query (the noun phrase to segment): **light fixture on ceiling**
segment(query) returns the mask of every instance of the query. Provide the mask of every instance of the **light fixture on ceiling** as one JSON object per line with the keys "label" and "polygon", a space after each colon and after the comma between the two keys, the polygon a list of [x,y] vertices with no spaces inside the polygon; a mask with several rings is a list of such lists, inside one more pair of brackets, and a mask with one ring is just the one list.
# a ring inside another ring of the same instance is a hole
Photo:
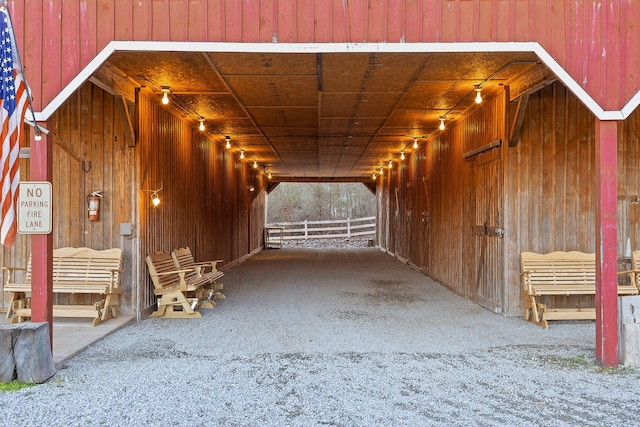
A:
{"label": "light fixture on ceiling", "polygon": [[268,174],[268,179],[271,179],[272,177],[272,175],[270,171]]}
{"label": "light fixture on ceiling", "polygon": [[481,85],[476,85],[475,88],[476,94],[475,101],[478,105],[479,104],[482,102],[482,98],[481,93],[482,89]]}
{"label": "light fixture on ceiling", "polygon": [[230,141],[230,137],[229,136],[225,136],[226,146],[225,144],[226,149],[230,149],[231,147]]}
{"label": "light fixture on ceiling", "polygon": [[405,156],[404,151],[401,151],[401,155],[400,158],[401,160],[405,160]]}
{"label": "light fixture on ceiling", "polygon": [[258,165],[257,160],[254,160],[253,168],[256,169],[258,168]]}
{"label": "light fixture on ceiling", "polygon": [[205,130],[204,119],[205,118],[200,118],[199,120],[200,124],[199,125],[199,129],[200,131],[204,131]]}
{"label": "light fixture on ceiling", "polygon": [[382,166],[380,168],[379,174],[382,176],[384,174],[384,170]]}
{"label": "light fixture on ceiling", "polygon": [[389,160],[388,166],[390,170],[393,166],[393,160]]}
{"label": "light fixture on ceiling", "polygon": [[373,172],[372,176],[373,180],[376,180],[376,176],[377,177],[375,172]]}
{"label": "light fixture on ceiling", "polygon": [[241,150],[240,159],[244,159],[245,157],[244,150]]}
{"label": "light fixture on ceiling", "polygon": [[440,123],[439,128],[440,130],[444,130],[445,128],[445,123],[444,125],[445,119],[445,117],[444,116],[440,118]]}
{"label": "light fixture on ceiling", "polygon": [[416,149],[418,148],[418,138],[414,138],[413,141],[413,148]]}
{"label": "light fixture on ceiling", "polygon": [[170,87],[168,86],[163,86],[162,85],[161,90],[163,93],[162,102],[165,106],[166,105],[170,102],[169,101],[168,95],[170,91]]}

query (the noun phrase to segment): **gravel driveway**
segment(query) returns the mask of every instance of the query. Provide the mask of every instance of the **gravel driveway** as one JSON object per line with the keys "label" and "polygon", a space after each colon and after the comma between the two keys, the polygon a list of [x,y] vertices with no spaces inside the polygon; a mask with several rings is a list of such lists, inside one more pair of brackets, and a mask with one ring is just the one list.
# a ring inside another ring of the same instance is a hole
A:
{"label": "gravel driveway", "polygon": [[603,369],[596,366],[594,355],[595,327],[593,322],[553,322],[547,331],[519,318],[504,318],[454,294],[443,287],[374,248],[346,249],[284,249],[264,251],[225,273],[225,299],[213,310],[203,311],[203,318],[187,320],[147,319],[112,334],[69,361],[50,382],[18,391],[0,393],[0,419],[6,426],[139,426],[143,425],[164,426],[317,426],[542,425],[619,426],[640,424],[640,371],[628,369]]}

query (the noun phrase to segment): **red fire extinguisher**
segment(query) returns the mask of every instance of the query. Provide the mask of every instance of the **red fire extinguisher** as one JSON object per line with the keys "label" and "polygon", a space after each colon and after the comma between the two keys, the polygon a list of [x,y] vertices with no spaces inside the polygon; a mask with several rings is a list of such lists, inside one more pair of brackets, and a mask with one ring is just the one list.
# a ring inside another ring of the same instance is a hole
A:
{"label": "red fire extinguisher", "polygon": [[100,200],[103,196],[101,191],[96,191],[91,193],[87,196],[88,210],[88,217],[90,221],[95,221],[99,220],[99,216]]}

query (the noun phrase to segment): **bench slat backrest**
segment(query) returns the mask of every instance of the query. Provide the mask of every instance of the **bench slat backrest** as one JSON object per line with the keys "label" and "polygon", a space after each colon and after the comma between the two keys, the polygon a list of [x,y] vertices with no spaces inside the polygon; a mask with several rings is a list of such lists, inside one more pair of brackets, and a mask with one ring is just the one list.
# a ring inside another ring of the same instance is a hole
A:
{"label": "bench slat backrest", "polygon": [[122,262],[122,250],[119,248],[113,248],[105,250],[96,250],[89,248],[74,248],[68,247],[64,248],[54,249],[53,254],[53,283],[61,285],[68,284],[92,285],[103,284],[107,285],[111,283],[117,284],[119,279],[119,272]]}
{"label": "bench slat backrest", "polygon": [[163,275],[161,274],[176,270],[172,257],[168,252],[157,252],[149,254],[146,258],[146,260],[150,275],[154,284],[154,288],[157,290],[179,286],[180,282],[179,274],[167,274]]}
{"label": "bench slat backrest", "polygon": [[[89,284],[93,285],[98,284],[103,284],[107,285],[111,283],[113,277],[113,284],[118,286],[120,275],[119,271],[122,265],[122,250],[119,248],[113,248],[105,250],[96,250],[84,247],[77,248],[69,247],[53,249],[53,286],[57,285],[72,284],[76,285]],[[25,276],[25,283],[30,283],[32,274],[32,258],[30,253],[28,260]]]}
{"label": "bench slat backrest", "polygon": [[525,252],[521,253],[521,271],[523,272],[526,284],[573,285],[595,285],[596,281],[596,275],[595,254],[575,251],[567,252],[558,251],[546,254],[541,254],[530,252]]}
{"label": "bench slat backrest", "polygon": [[189,278],[197,276],[196,269],[196,265],[192,254],[189,248],[181,248],[175,249],[172,253],[172,258],[174,262],[174,268],[178,269],[189,270],[186,274],[185,278]]}

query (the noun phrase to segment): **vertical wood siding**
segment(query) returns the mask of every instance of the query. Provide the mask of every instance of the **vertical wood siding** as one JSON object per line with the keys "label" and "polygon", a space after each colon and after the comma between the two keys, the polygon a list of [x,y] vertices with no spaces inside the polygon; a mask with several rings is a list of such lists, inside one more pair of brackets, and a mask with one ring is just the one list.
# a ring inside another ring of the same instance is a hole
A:
{"label": "vertical wood siding", "polygon": [[[140,95],[138,108],[129,107],[131,112],[137,111],[139,125],[137,146],[131,138],[122,101],[88,82],[66,102],[47,123],[53,147],[54,247],[85,246],[97,249],[116,247],[123,249],[124,263],[121,279],[123,290],[121,305],[124,311],[134,312],[138,306],[143,309],[155,303],[144,257],[151,251],[169,251],[178,247],[189,246],[198,260],[222,259],[229,264],[260,248],[264,223],[265,177],[146,97]],[[11,249],[0,248],[3,265],[26,266],[30,249],[28,236],[19,235]],[[103,190],[99,221],[88,221],[86,197],[89,192]],[[63,295],[57,297],[56,303],[90,303],[90,296]],[[161,205],[157,208],[151,207],[150,190],[161,188]],[[120,223],[134,223],[134,236],[120,236]],[[21,160],[21,178],[28,181],[29,161]],[[255,191],[250,194],[247,188],[249,182],[255,186]],[[140,282],[140,293],[136,294]]]}
{"label": "vertical wood siding", "polygon": [[[266,195],[264,177],[245,162],[237,158],[145,96],[138,94],[138,113],[139,133],[137,152],[139,156],[140,184],[138,194],[140,213],[141,300],[143,309],[155,303],[144,257],[150,252],[167,251],[180,247],[191,247],[196,260],[223,259],[225,264],[238,260],[261,247]],[[151,204],[151,190],[160,188],[161,205],[155,209]],[[249,193],[248,184],[254,185],[255,191]]]}
{"label": "vertical wood siding", "polygon": [[640,66],[640,5],[634,1],[607,0],[591,1],[487,0],[465,1],[440,0],[386,1],[301,0],[293,2],[193,0],[10,0],[9,4],[28,80],[32,87],[37,111],[41,111],[111,40],[198,42],[324,43],[427,42],[483,42],[534,41],[540,43],[569,74],[605,109],[618,110],[640,90],[640,76],[636,71]]}
{"label": "vertical wood siding", "polygon": [[[137,280],[137,243],[135,238],[120,235],[120,223],[135,223],[137,219],[137,206],[132,203],[132,196],[135,192],[136,157],[126,124],[122,102],[89,83],[82,86],[52,117],[46,125],[50,131],[48,141],[53,145],[53,212],[54,216],[53,243],[55,248],[70,246],[77,247],[85,246],[100,250],[115,247],[122,248],[124,261],[121,282],[123,289],[121,304],[124,311],[134,311],[135,300],[132,291]],[[11,250],[4,250],[3,265],[25,266],[30,252],[30,239],[26,236],[20,236]],[[93,191],[102,191],[104,196],[100,202],[100,221],[88,220],[86,196]],[[63,304],[89,303],[96,299],[88,295],[58,295],[55,302]],[[27,181],[29,160],[22,160],[21,179]]]}
{"label": "vertical wood siding", "polygon": [[[558,82],[531,95],[525,114],[520,140],[515,147],[508,147],[507,129],[514,107],[508,104],[506,94],[484,103],[482,107],[420,148],[401,167],[402,172],[392,171],[392,179],[378,179],[378,220],[377,243],[382,248],[422,270],[460,294],[493,309],[504,309],[507,314],[518,314],[521,306],[519,256],[522,251],[549,252],[557,250],[595,252],[595,239],[592,232],[595,225],[594,160],[595,117],[575,96]],[[633,251],[640,247],[640,115],[636,111],[628,120],[619,123],[618,156],[618,251],[621,269],[626,267],[624,255],[627,238]],[[472,227],[485,225],[505,227],[505,239],[475,234]],[[464,153],[484,146],[495,139],[502,139],[502,146],[465,158]],[[586,298],[575,300],[558,299],[551,304],[594,304]],[[400,219],[395,221],[395,190],[399,193]]]}

